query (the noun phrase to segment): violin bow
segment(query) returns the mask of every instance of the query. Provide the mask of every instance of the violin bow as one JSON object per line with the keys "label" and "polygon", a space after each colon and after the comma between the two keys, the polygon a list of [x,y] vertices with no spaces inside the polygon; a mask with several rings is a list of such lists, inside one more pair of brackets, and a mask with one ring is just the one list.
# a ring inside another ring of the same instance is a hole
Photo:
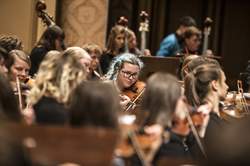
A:
{"label": "violin bow", "polygon": [[145,87],[143,87],[143,88],[134,100],[130,102],[128,106],[125,110],[125,112],[131,109],[135,103],[141,96],[144,92],[145,91]]}
{"label": "violin bow", "polygon": [[95,75],[96,76],[100,79],[101,79],[101,75],[95,70],[93,70],[93,72]]}
{"label": "violin bow", "polygon": [[132,145],[132,146],[134,149],[140,160],[142,165],[145,166],[150,166],[150,162],[146,160],[146,156],[145,154],[140,147],[138,139],[136,137],[135,130],[134,132],[133,130],[129,132],[128,136],[131,141]]}
{"label": "violin bow", "polygon": [[18,95],[18,98],[20,111],[22,111],[23,106],[22,105],[22,98],[20,85],[20,81],[17,75],[16,79],[16,83]]}

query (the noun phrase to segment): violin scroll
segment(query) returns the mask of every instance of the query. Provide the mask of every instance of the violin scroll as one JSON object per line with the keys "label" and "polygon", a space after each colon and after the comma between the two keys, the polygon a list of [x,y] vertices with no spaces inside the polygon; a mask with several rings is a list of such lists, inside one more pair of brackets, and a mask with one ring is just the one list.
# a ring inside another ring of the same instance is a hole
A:
{"label": "violin scroll", "polygon": [[144,32],[148,32],[149,30],[149,28],[148,21],[149,23],[148,18],[148,14],[144,11],[143,10],[140,14],[141,21],[139,31]]}

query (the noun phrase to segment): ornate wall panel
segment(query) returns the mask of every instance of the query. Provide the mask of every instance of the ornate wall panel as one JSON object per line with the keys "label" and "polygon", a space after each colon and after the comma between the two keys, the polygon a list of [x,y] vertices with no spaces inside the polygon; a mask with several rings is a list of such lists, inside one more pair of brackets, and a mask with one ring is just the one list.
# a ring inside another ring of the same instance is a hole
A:
{"label": "ornate wall panel", "polygon": [[103,47],[105,46],[106,28],[107,23],[108,5],[108,0],[61,0],[61,18],[60,22],[65,32],[66,37],[65,41],[68,46],[81,46],[86,43],[95,43]]}

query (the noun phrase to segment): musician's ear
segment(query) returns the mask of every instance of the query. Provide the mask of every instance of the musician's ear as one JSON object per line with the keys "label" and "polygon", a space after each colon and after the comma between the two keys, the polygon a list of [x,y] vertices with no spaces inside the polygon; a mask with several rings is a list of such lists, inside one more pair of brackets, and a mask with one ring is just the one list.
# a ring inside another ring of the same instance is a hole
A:
{"label": "musician's ear", "polygon": [[214,79],[211,83],[211,86],[212,90],[217,91],[218,91],[219,87],[219,81],[215,80]]}

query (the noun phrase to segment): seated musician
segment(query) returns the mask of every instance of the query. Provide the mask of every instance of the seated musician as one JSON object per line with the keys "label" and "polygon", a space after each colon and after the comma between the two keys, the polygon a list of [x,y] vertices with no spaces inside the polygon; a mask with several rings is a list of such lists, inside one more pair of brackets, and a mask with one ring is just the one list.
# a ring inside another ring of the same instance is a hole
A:
{"label": "seated musician", "polygon": [[[86,70],[80,62],[78,52],[75,52],[69,49],[70,50],[66,50],[62,53],[57,52],[56,56],[47,55],[43,61],[40,66],[36,77],[34,86],[32,88],[28,97],[28,104],[32,105],[34,110],[35,116],[35,122],[42,124],[64,124],[68,119],[68,115],[65,107],[68,103],[71,93],[75,87],[85,79],[87,74]],[[51,54],[55,55],[55,51]],[[50,54],[50,52],[47,53]]]}
{"label": "seated musician", "polygon": [[124,27],[120,25],[115,25],[111,30],[108,39],[106,49],[101,57],[100,62],[101,68],[103,72],[103,74],[106,74],[110,65],[110,64],[114,57],[115,57],[120,54],[124,52],[125,34],[125,27]]}
{"label": "seated musician", "polygon": [[[212,64],[204,64],[196,68],[186,76],[184,81],[185,87],[185,95],[189,104],[197,108],[197,111],[201,112],[204,116],[204,122],[200,128],[199,133],[200,137],[204,138],[204,142],[205,148],[210,148],[206,146],[211,143],[210,141],[211,133],[216,129],[220,129],[228,123],[224,120],[222,118],[219,111],[219,102],[225,99],[227,93],[228,87],[226,83],[226,78],[224,73],[222,69],[218,65]],[[208,159],[210,154],[207,154]]]}
{"label": "seated musician", "polygon": [[[8,61],[6,65],[8,69],[8,76],[12,87],[15,93],[17,93],[17,84],[19,81],[20,83],[20,87],[24,94],[30,87],[24,83],[28,82],[27,81],[29,77],[29,71],[31,66],[31,62],[29,57],[27,54],[20,50],[12,50],[9,54],[9,56],[13,59],[13,63],[11,62],[10,64]],[[18,82],[17,81],[18,78]]]}
{"label": "seated musician", "polygon": [[40,64],[47,53],[48,52],[52,50],[56,50],[60,51],[65,50],[64,39],[65,36],[63,31],[59,26],[55,25],[48,27],[43,33],[41,37],[36,45],[32,50],[30,54],[32,64],[30,72],[31,77],[32,76],[37,73]]}
{"label": "seated musician", "polygon": [[201,31],[197,28],[195,26],[191,26],[186,29],[186,30],[183,34],[183,43],[181,47],[181,53],[184,53],[186,55],[194,54],[198,54],[198,50],[201,43]]}
{"label": "seated musician", "polygon": [[[143,66],[143,64],[141,60],[134,55],[129,53],[125,53],[116,57],[112,63],[108,72],[105,77],[109,80],[113,80],[116,87],[119,92],[119,93],[123,94],[123,92],[140,93],[140,90],[143,85],[144,87],[144,83],[139,82],[138,77]],[[128,103],[133,98],[129,99],[127,95],[121,95],[121,102],[124,109]],[[137,82],[138,84],[140,83],[141,88],[137,86]]]}
{"label": "seated musician", "polygon": [[[198,54],[199,47],[201,43],[201,31],[197,28],[193,26],[189,26],[183,34],[183,41],[181,45],[181,49],[179,53],[182,54],[184,59],[189,58],[187,59],[192,59],[191,57],[195,57],[197,57],[193,55],[197,55],[198,56],[199,52]],[[180,67],[178,71],[179,78],[183,78],[182,77],[180,72],[184,62],[182,63],[181,61]],[[190,57],[188,56],[192,56]]]}
{"label": "seated musician", "polygon": [[188,16],[183,16],[185,17],[180,18],[178,27],[175,33],[172,33],[168,35],[168,36],[164,38],[160,45],[160,48],[157,53],[157,56],[167,57],[168,56],[177,55],[181,50],[181,45],[183,41],[183,34],[186,30],[188,27],[192,26],[196,26],[196,22],[192,17]]}
{"label": "seated musician", "polygon": [[[144,128],[145,133],[149,135],[154,136],[161,140],[158,144],[159,149],[155,149],[156,155],[155,153],[154,161],[155,165],[161,158],[177,158],[186,159],[190,157],[189,145],[190,147],[193,142],[192,138],[188,136],[189,133],[188,124],[186,124],[184,130],[180,127],[183,127],[178,123],[184,122],[185,114],[187,110],[186,104],[184,103],[180,85],[175,77],[171,75],[163,73],[157,73],[152,75],[147,82],[147,87],[145,91],[144,95],[142,99],[142,110],[146,111],[148,112],[148,116],[145,121]],[[175,121],[173,124],[173,119]]]}
{"label": "seated musician", "polygon": [[135,33],[130,29],[128,29],[127,32],[128,32],[128,36],[127,38],[128,42],[128,46],[129,52],[136,55],[137,56],[151,56],[151,54],[150,50],[146,49],[142,52],[140,51],[142,50],[139,50],[137,42],[137,39]]}
{"label": "seated musician", "polygon": [[88,52],[88,53],[92,59],[91,61],[90,70],[89,79],[93,80],[97,80],[101,78],[103,74],[103,73],[100,66],[100,59],[102,54],[102,50],[99,45],[88,43],[90,44],[86,44],[82,46],[83,49]]}
{"label": "seated musician", "polygon": [[[8,66],[12,66],[14,62],[14,61],[13,57],[9,55],[9,51],[10,52],[13,50],[23,50],[23,44],[21,40],[16,36],[12,35],[0,35],[0,53],[2,56],[1,60],[2,68],[7,75],[6,71],[7,73],[8,69]],[[6,67],[3,66],[5,65]]]}

